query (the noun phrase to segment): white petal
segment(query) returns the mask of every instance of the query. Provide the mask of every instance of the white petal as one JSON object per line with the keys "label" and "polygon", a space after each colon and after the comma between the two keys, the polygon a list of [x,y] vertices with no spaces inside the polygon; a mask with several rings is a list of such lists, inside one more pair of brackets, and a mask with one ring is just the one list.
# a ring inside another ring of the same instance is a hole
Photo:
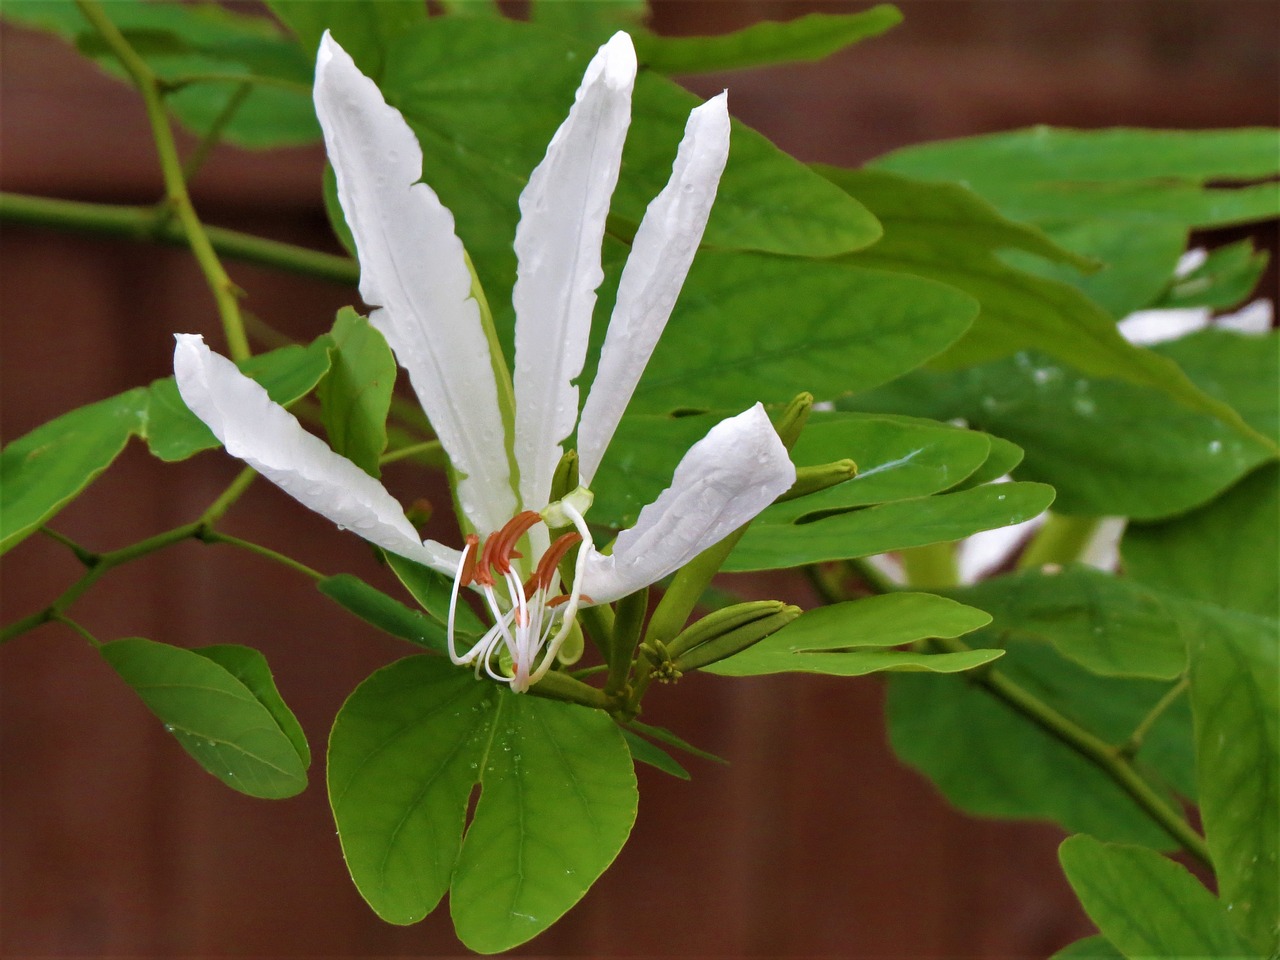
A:
{"label": "white petal", "polygon": [[635,53],[628,35],[619,32],[597,52],[587,69],[568,117],[559,128],[520,198],[521,219],[514,239],[519,268],[512,298],[516,313],[516,366],[514,380],[516,403],[515,453],[520,470],[520,491],[524,509],[542,509],[548,502],[552,476],[561,454],[560,444],[573,430],[578,414],[578,391],[571,381],[581,374],[598,286],[602,282],[601,247],[610,201],[619,172],[623,144],[630,119],[630,99],[636,71]]}
{"label": "white petal", "polygon": [[617,297],[592,390],[583,406],[578,435],[581,483],[588,486],[668,320],[704,232],[729,149],[730,124],[724,92],[691,112],[668,184],[648,208],[634,238],[631,251],[621,277]]}
{"label": "white petal", "polygon": [[405,516],[400,504],[374,479],[350,461],[332,451],[323,441],[306,431],[290,413],[270,399],[265,389],[241,373],[231,361],[210,351],[200,336],[179,334],[174,356],[175,379],[183,401],[211,430],[230,454],[244,461],[299,502],[384,549],[452,575],[460,554],[431,541],[423,542]]}
{"label": "white petal", "polygon": [[1204,327],[1208,324],[1212,311],[1206,307],[1143,310],[1135,312],[1122,319],[1118,325],[1119,332],[1131,343],[1142,346],[1155,344],[1177,338]]}
{"label": "white petal", "polygon": [[611,557],[593,553],[588,559],[580,590],[598,604],[622,597],[674,571],[754,517],[794,483],[797,473],[760,403],[743,413],[720,422],[689,450],[676,469],[671,486],[652,503],[643,508],[634,527],[619,534]]}
{"label": "white petal", "polygon": [[422,182],[422,154],[418,141],[400,113],[386,103],[373,81],[361,74],[348,54],[325,32],[317,59],[314,102],[337,179],[339,198],[356,243],[361,268],[360,293],[365,302],[379,307],[369,320],[382,333],[408,374],[425,412],[459,476],[458,500],[468,519],[483,535],[499,528],[516,510],[491,356],[461,244],[454,231],[454,218],[430,188]]}
{"label": "white petal", "polygon": [[1213,320],[1213,326],[1218,329],[1232,330],[1238,333],[1252,335],[1261,335],[1269,333],[1273,325],[1274,309],[1271,301],[1266,299],[1258,299],[1246,305],[1235,312],[1218,316]]}

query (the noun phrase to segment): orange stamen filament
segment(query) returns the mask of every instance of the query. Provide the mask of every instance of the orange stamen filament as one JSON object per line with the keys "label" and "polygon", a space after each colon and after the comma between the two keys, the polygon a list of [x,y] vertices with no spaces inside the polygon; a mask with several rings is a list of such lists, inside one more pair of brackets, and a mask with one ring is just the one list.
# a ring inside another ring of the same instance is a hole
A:
{"label": "orange stamen filament", "polygon": [[582,536],[575,532],[569,532],[556,539],[542,556],[534,573],[524,585],[525,594],[531,596],[537,591],[550,589],[551,582],[560,563],[571,548],[582,541]]}

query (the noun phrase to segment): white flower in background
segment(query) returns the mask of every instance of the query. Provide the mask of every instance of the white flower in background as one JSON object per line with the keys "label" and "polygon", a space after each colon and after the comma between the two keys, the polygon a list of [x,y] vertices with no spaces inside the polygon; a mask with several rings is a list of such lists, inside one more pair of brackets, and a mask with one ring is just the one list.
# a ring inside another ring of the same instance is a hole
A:
{"label": "white flower in background", "polygon": [[[374,479],[309,433],[229,361],[209,351],[199,336],[178,335],[174,371],[183,399],[228,449],[305,505],[377,545],[454,577],[454,605],[461,587],[476,586],[492,614],[494,625],[471,649],[458,654],[450,622],[451,655],[521,692],[544,676],[572,628],[580,605],[616,600],[669,574],[755,516],[794,482],[795,469],[760,404],[717,425],[684,455],[667,490],[641,511],[635,525],[619,535],[610,556],[596,551],[583,516],[591,502],[590,484],[677,298],[702,235],[727,155],[730,129],[724,93],[692,111],[667,185],[645,212],[626,263],[592,389],[579,416],[578,389],[601,272],[601,245],[628,124],[637,62],[629,36],[619,32],[592,58],[570,111],[522,194],[516,239],[514,412],[502,415],[510,384],[490,347],[453,217],[422,178],[422,151],[408,124],[327,32],[318,53],[314,101],[361,266],[360,293],[374,309],[369,318],[394,351],[454,468],[464,527],[471,529],[461,552],[420,538],[394,498]],[[549,503],[554,472],[576,423],[581,487],[558,503]],[[562,593],[558,562],[580,542],[573,583]],[[512,676],[499,671],[502,650],[510,656]],[[551,543],[550,527],[574,528]]]}

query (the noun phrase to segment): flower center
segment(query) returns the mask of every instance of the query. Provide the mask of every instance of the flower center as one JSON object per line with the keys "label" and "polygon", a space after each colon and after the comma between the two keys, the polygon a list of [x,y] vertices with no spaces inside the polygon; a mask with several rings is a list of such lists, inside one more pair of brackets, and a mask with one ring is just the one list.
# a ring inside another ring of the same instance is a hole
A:
{"label": "flower center", "polygon": [[[515,548],[522,538],[545,518],[536,511],[522,511],[482,542],[476,533],[467,536],[452,587],[448,621],[449,655],[454,664],[474,664],[477,677],[482,672],[522,693],[543,677],[553,664],[561,646],[573,628],[580,602],[591,600],[578,590],[587,549],[580,550],[571,592],[560,593],[559,565],[574,546],[589,541],[589,532],[579,510],[563,502],[557,506],[578,530],[562,534],[544,550],[530,576],[522,581],[511,560],[524,558]],[[494,623],[472,648],[459,655],[455,643],[455,615],[461,588],[473,585],[484,598]],[[501,654],[504,649],[511,660],[511,676],[501,671]]]}

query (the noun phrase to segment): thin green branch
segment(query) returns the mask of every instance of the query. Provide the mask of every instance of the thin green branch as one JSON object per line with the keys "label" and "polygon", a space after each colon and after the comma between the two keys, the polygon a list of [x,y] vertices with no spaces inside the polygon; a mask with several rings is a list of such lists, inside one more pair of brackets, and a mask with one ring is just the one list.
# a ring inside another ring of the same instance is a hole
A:
{"label": "thin green branch", "polygon": [[[995,668],[984,671],[971,671],[964,675],[970,682],[980,686],[1078,754],[1089,760],[1130,796],[1133,801],[1192,855],[1206,866],[1213,867],[1205,839],[1193,829],[1180,813],[1135,770],[1121,748],[1113,746],[1056,710]],[[936,639],[932,643],[948,652],[966,652],[973,649],[959,639]]]}
{"label": "thin green branch", "polygon": [[89,631],[85,627],[69,617],[62,615],[56,615],[53,619],[77,633],[91,645],[96,648],[102,646],[102,643]]}
{"label": "thin green branch", "polygon": [[325,579],[326,575],[288,556],[256,543],[205,528],[197,537],[203,542],[210,544],[225,544],[277,562],[316,581]]}
{"label": "thin green branch", "polygon": [[39,532],[66,547],[86,567],[91,567],[97,563],[100,556],[89,550],[62,534],[46,526],[40,526]]}
{"label": "thin green branch", "polygon": [[[179,224],[157,221],[155,207],[93,203],[0,192],[0,221],[122,238],[142,242],[155,242],[191,248],[191,241]],[[228,258],[274,268],[297,274],[354,286],[359,278],[358,265],[352,259],[224,228],[206,226],[203,232],[216,252]]]}
{"label": "thin green branch", "polygon": [[379,461],[380,465],[384,465],[420,455],[431,455],[434,460],[441,460],[443,453],[443,447],[438,439],[408,445],[385,453],[381,457]]}
{"label": "thin green branch", "polygon": [[1079,560],[1089,545],[1098,529],[1102,518],[1072,516],[1050,513],[1017,561],[1016,570],[1038,569],[1047,564],[1065,565]]}
{"label": "thin green branch", "polygon": [[184,181],[189,185],[220,142],[227,126],[235,116],[253,89],[253,83],[242,81],[221,111],[211,124],[193,152],[184,163],[182,170]]}
{"label": "thin green branch", "polygon": [[1132,758],[1138,753],[1154,725],[1168,709],[1189,687],[1189,678],[1185,675],[1168,690],[1139,723],[1125,743],[1119,747],[1119,752],[1126,757]]}
{"label": "thin green branch", "polygon": [[285,78],[258,74],[205,72],[179,75],[180,76],[158,79],[158,85],[161,93],[167,95],[194,85],[205,84],[237,84],[250,87],[259,86],[276,88],[298,93],[309,98],[312,92],[309,86],[301,82]]}
{"label": "thin green branch", "polygon": [[188,192],[178,151],[165,109],[159,79],[106,14],[97,0],[76,0],[78,8],[118,59],[142,97],[151,127],[166,192],[166,200],[177,216],[216,303],[231,357],[239,361],[251,355],[239,310],[238,297],[240,292],[226,273],[196,213]]}

